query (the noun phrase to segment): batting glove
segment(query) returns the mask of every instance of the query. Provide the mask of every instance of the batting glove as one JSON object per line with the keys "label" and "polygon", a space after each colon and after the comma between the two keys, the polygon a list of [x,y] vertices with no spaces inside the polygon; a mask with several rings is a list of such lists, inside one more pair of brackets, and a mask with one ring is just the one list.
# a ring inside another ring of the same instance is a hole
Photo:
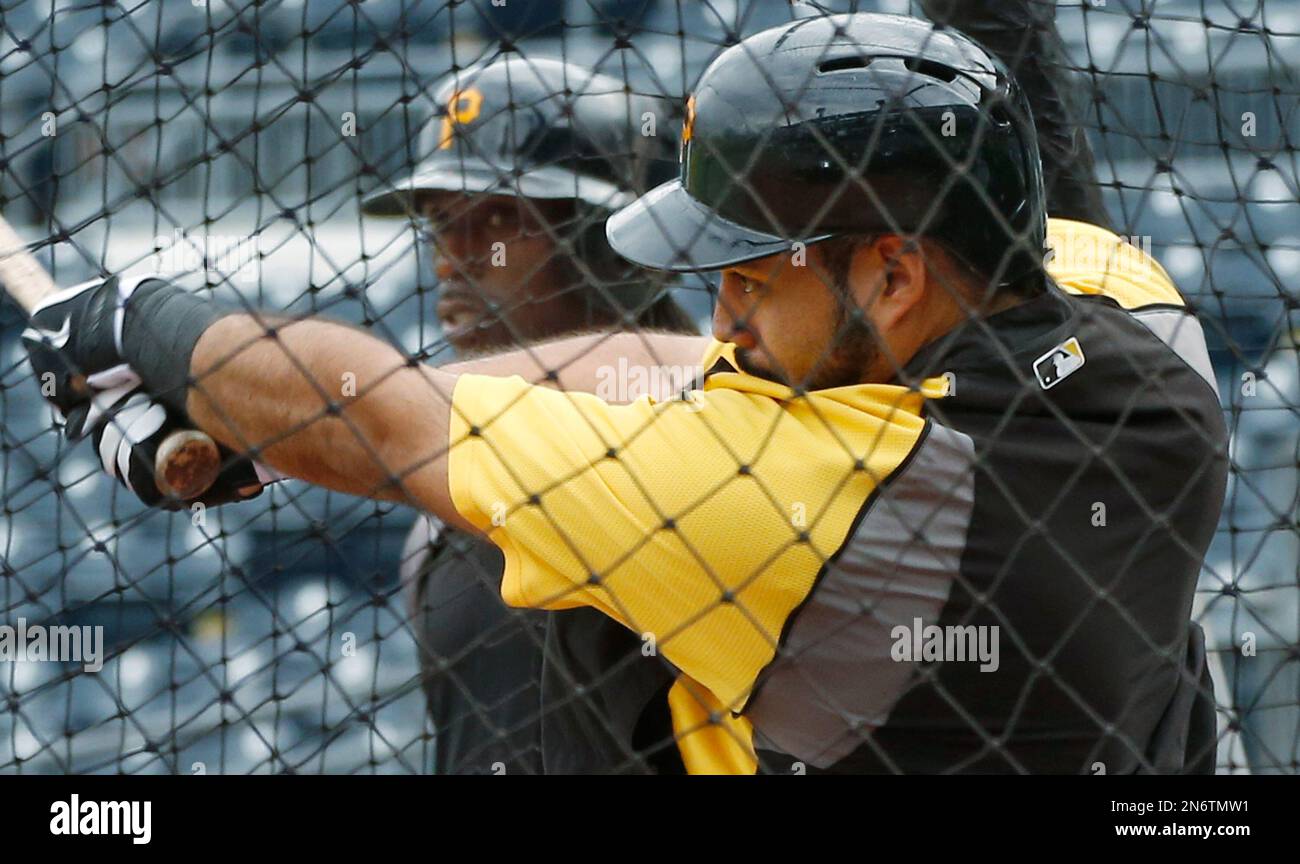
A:
{"label": "batting glove", "polygon": [[[178,509],[188,504],[166,496],[156,486],[153,473],[156,450],[172,431],[190,426],[183,410],[184,388],[170,400],[154,398],[143,389],[141,377],[123,355],[123,334],[126,304],[148,282],[143,292],[177,290],[153,276],[93,279],[51,296],[34,309],[22,339],[43,394],[61,415],[67,435],[75,440],[89,435],[106,472],[115,477],[147,505]],[[223,447],[223,469],[214,485],[198,500],[208,506],[255,497],[272,475],[265,469]]]}

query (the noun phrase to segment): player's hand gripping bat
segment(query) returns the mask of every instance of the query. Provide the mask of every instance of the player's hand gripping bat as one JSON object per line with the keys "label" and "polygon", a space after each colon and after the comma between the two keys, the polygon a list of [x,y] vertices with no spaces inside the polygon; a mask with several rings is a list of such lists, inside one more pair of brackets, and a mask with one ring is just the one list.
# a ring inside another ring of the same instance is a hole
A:
{"label": "player's hand gripping bat", "polygon": [[[154,469],[154,480],[160,491],[181,501],[197,499],[210,488],[221,472],[222,458],[218,447],[211,437],[197,430],[177,430],[168,435],[157,448]],[[59,289],[6,220],[0,217],[0,286],[29,314]]]}

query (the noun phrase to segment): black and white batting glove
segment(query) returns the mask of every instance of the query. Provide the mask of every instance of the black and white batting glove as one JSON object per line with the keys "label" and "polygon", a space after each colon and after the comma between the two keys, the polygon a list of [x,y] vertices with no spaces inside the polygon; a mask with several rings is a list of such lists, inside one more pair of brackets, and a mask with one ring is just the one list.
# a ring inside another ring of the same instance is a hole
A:
{"label": "black and white batting glove", "polygon": [[117,277],[91,280],[56,293],[44,301],[32,312],[29,325],[21,335],[43,396],[59,411],[69,438],[78,439],[94,428],[115,400],[107,398],[92,400],[96,392],[121,396],[140,386],[140,380],[121,355],[117,338],[120,282]]}
{"label": "black and white batting glove", "polygon": [[[156,315],[161,305],[172,301],[161,317],[169,327],[169,336],[196,339],[222,312],[215,307],[193,298],[156,276],[97,278],[54,294],[35,309],[22,338],[43,395],[60,412],[68,436],[75,440],[89,435],[105,471],[117,479],[147,505],[178,509],[191,503],[167,497],[158,489],[153,476],[156,450],[172,431],[189,426],[184,410],[189,352],[179,361],[159,354],[172,348],[165,339],[151,340],[148,333],[135,327],[134,346],[124,342],[128,304],[147,304]],[[222,447],[223,469],[213,486],[198,500],[207,506],[255,497],[274,474]],[[150,368],[156,392],[146,392],[142,376],[128,359],[132,347]]]}

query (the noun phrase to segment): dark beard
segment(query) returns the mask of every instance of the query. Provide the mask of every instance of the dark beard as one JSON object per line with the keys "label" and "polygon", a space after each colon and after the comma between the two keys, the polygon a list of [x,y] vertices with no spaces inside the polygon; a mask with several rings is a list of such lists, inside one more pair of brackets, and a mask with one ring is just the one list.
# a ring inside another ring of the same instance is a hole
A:
{"label": "dark beard", "polygon": [[803,382],[790,382],[785,375],[755,361],[756,350],[736,349],[735,356],[738,366],[747,374],[788,386],[801,383],[805,390],[812,391],[860,384],[864,381],[868,371],[878,358],[880,348],[866,322],[851,320],[848,308],[842,307],[833,349],[819,360]]}

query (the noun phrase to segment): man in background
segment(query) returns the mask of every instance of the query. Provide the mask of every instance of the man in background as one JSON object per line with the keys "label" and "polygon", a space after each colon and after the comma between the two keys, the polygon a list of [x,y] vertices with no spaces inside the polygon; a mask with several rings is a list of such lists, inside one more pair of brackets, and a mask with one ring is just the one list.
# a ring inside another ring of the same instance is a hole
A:
{"label": "man in background", "polygon": [[[370,215],[414,218],[424,224],[439,283],[437,314],[449,342],[461,358],[527,346],[532,342],[581,331],[624,329],[626,321],[637,331],[697,332],[689,316],[648,275],[614,255],[604,237],[605,217],[649,187],[657,167],[671,173],[675,144],[664,103],[623,93],[623,82],[559,61],[513,56],[468,69],[439,86],[434,99],[440,112],[419,147],[423,159],[412,176],[365,199],[363,210]],[[438,773],[512,773],[642,771],[653,768],[632,752],[631,739],[648,698],[671,685],[672,677],[658,658],[642,658],[638,637],[594,610],[579,609],[555,615],[506,607],[498,591],[504,559],[496,547],[424,515],[418,519],[403,550],[402,579],[410,595],[429,713],[436,732],[435,766]],[[665,715],[646,735],[672,743]],[[676,753],[668,746],[661,748],[671,767]],[[580,685],[593,691],[580,697],[574,691]]]}

